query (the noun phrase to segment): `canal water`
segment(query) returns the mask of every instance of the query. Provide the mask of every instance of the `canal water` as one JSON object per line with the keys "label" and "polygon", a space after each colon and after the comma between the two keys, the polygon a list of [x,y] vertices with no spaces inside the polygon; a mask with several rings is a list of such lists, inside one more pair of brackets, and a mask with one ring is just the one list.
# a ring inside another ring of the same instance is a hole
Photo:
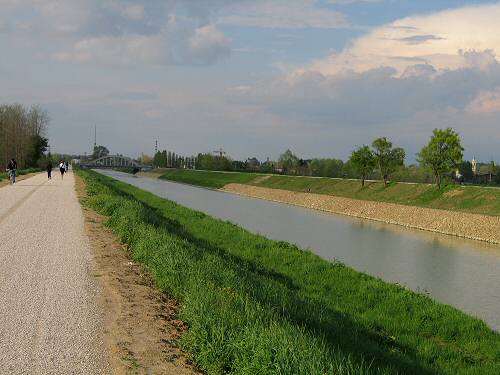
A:
{"label": "canal water", "polygon": [[385,224],[312,210],[294,206],[235,195],[192,186],[105,170],[100,172],[117,179],[176,202],[182,205],[237,224],[252,232],[261,234],[272,239],[286,241],[307,249],[328,260],[336,259],[358,270],[393,283],[398,283],[416,291],[427,293],[437,301],[454,306],[483,320],[496,330],[500,332],[500,247],[480,242],[427,232],[403,228],[395,225]]}

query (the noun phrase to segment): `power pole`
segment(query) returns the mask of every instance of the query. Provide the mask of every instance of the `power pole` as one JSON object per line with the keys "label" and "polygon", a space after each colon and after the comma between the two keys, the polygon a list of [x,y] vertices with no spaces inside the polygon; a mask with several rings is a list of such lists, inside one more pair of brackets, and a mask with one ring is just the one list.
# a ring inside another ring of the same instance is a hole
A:
{"label": "power pole", "polygon": [[97,127],[95,124],[94,131],[94,149],[97,145]]}

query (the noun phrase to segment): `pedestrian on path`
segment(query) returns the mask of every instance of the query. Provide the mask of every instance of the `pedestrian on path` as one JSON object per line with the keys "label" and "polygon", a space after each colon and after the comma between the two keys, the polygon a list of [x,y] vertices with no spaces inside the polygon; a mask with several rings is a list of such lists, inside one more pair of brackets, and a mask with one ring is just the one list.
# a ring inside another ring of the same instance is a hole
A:
{"label": "pedestrian on path", "polygon": [[65,165],[63,160],[61,160],[59,166],[60,171],[61,175],[61,179],[63,180],[65,171]]}
{"label": "pedestrian on path", "polygon": [[9,174],[9,178],[11,182],[11,184],[13,184],[17,181],[16,180],[17,162],[16,161],[13,157],[8,164],[7,169],[7,170]]}
{"label": "pedestrian on path", "polygon": [[51,176],[53,167],[51,160],[49,160],[46,167],[47,173],[48,175],[48,179],[51,180]]}

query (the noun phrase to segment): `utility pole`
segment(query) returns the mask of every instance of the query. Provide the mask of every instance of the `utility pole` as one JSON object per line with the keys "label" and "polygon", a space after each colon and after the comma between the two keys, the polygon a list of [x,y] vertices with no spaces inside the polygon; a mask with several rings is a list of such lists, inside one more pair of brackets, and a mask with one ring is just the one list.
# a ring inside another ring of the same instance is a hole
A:
{"label": "utility pole", "polygon": [[95,123],[94,132],[94,149],[97,145],[97,127]]}

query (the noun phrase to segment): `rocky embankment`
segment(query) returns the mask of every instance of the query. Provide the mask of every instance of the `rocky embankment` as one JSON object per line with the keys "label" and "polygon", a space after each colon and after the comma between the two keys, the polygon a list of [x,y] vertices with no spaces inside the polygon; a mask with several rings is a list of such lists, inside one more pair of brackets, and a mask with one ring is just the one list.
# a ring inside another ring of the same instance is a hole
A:
{"label": "rocky embankment", "polygon": [[267,188],[231,183],[220,190],[241,195],[294,205],[340,214],[408,227],[483,241],[500,244],[500,217],[482,215],[396,204],[352,199],[348,198]]}

